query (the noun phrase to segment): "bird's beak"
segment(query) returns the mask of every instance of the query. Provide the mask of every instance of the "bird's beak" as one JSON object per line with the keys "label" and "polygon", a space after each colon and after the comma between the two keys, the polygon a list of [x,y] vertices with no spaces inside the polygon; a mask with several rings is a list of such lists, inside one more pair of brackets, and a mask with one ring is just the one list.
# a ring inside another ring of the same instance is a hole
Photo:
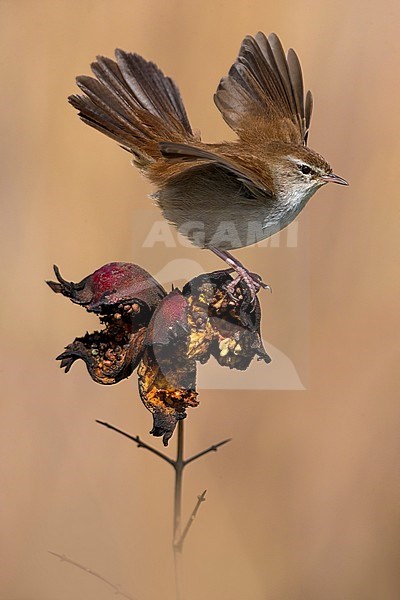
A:
{"label": "bird's beak", "polygon": [[320,178],[325,182],[338,183],[336,184],[344,185],[348,186],[349,184],[346,180],[339,176],[332,173],[324,175]]}

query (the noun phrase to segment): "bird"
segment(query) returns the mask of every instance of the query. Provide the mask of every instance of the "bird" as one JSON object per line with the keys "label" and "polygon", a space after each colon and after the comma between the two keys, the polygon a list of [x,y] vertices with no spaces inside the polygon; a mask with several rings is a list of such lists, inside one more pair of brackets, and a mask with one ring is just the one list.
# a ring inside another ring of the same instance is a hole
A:
{"label": "bird", "polygon": [[94,77],[80,75],[75,79],[82,94],[72,94],[68,99],[82,121],[111,138],[133,155],[133,162],[157,189],[151,196],[159,206],[164,217],[196,246],[209,249],[226,262],[237,275],[226,288],[231,295],[240,281],[245,283],[253,300],[260,287],[269,288],[258,275],[249,271],[231,252],[267,238],[281,230],[292,222],[319,188],[330,182],[348,186],[347,181],[334,173],[326,160],[307,145],[313,105],[313,96],[309,90],[305,95],[301,65],[296,52],[290,48],[286,55],[278,35],[259,32],[254,36],[247,35],[241,44],[238,56],[226,76],[221,79],[214,96],[214,101],[224,120],[238,137],[233,141],[214,143],[203,142],[199,132],[191,127],[178,87],[170,77],[165,76],[156,64],[146,60],[138,54],[115,49],[115,60],[100,55],[90,66]]}

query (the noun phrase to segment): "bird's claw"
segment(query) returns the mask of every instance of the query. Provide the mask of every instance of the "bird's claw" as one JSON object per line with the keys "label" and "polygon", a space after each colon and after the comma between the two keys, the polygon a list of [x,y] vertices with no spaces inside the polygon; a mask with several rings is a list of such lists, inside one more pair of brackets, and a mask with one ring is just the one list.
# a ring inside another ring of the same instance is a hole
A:
{"label": "bird's claw", "polygon": [[263,282],[261,278],[258,274],[251,273],[244,269],[237,269],[238,274],[236,278],[231,281],[225,288],[230,299],[239,302],[240,300],[235,293],[235,291],[238,285],[243,283],[247,289],[249,298],[244,298],[246,305],[251,307],[251,312],[255,311],[257,294],[260,288],[267,289],[272,292],[271,287]]}
{"label": "bird's claw", "polygon": [[255,284],[258,285],[258,288],[263,288],[261,289],[269,290],[271,294],[272,293],[272,289],[271,286],[263,282],[261,277],[259,274],[253,273],[249,273]]}

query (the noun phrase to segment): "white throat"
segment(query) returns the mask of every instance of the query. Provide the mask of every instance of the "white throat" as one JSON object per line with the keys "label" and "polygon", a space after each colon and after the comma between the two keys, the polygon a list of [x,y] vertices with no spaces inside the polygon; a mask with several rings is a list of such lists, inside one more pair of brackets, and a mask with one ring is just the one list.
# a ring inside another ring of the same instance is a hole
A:
{"label": "white throat", "polygon": [[294,220],[317,190],[315,187],[311,188],[303,189],[297,186],[289,189],[284,193],[279,193],[279,199],[276,203],[274,210],[270,211],[264,220],[263,225],[263,229],[267,237],[279,231],[287,226]]}

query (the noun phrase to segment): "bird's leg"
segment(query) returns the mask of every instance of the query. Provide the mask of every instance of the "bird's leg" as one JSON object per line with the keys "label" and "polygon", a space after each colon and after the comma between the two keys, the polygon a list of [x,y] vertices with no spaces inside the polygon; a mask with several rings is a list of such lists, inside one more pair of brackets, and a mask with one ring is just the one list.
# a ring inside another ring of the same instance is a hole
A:
{"label": "bird's leg", "polygon": [[264,283],[258,274],[252,273],[245,268],[243,264],[239,261],[231,254],[227,251],[212,246],[207,247],[237,272],[237,276],[226,288],[229,294],[232,295],[238,283],[242,281],[245,283],[249,290],[251,296],[251,300],[253,303],[260,288],[271,290],[270,286]]}

